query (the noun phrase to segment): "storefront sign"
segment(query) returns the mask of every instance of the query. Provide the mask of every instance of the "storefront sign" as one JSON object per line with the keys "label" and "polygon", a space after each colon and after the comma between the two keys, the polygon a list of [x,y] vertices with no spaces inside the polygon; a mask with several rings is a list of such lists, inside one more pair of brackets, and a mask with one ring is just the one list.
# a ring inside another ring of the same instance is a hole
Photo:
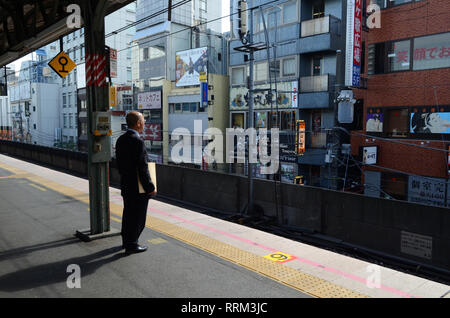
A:
{"label": "storefront sign", "polygon": [[305,152],[305,144],[306,132],[306,128],[305,121],[301,120],[298,120],[297,123],[297,154],[299,155],[303,155]]}
{"label": "storefront sign", "polygon": [[411,112],[410,132],[413,133],[450,134],[450,112],[416,112],[412,113]]}
{"label": "storefront sign", "polygon": [[424,177],[418,176],[409,176],[408,189],[408,201],[418,203],[429,205],[438,206],[445,206],[445,197],[446,183],[444,179]]}
{"label": "storefront sign", "polygon": [[378,146],[369,146],[367,147],[363,147],[362,152],[363,150],[363,163],[367,165],[373,165],[378,163]]}
{"label": "storefront sign", "polygon": [[284,144],[280,143],[280,150],[279,155],[280,161],[285,162],[289,162],[296,163],[297,161],[297,154],[295,149],[295,145],[291,144]]}
{"label": "storefront sign", "polygon": [[153,124],[145,124],[144,136],[144,140],[155,141],[161,141],[162,139],[161,124],[155,124],[151,123]]}
{"label": "storefront sign", "polygon": [[[293,108],[298,106],[297,94],[298,88],[298,84],[297,80],[292,82],[282,82],[277,84],[278,95],[273,90],[272,99],[272,104],[269,95],[270,85],[266,84],[262,85],[255,85],[255,90],[266,90],[264,91],[254,93],[254,109],[269,109],[276,106],[278,100],[278,108]],[[248,109],[249,96],[247,87],[239,87],[230,89],[230,110],[244,110]],[[274,89],[273,85],[272,89]]]}
{"label": "storefront sign", "polygon": [[150,91],[152,92],[147,92],[138,94],[138,108],[139,110],[148,109],[161,109],[161,91]]}

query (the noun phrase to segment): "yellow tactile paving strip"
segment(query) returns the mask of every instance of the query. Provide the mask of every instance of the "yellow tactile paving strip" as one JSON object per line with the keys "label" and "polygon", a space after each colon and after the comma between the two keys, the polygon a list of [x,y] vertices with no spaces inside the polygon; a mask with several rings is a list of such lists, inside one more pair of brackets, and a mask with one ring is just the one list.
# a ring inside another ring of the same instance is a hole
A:
{"label": "yellow tactile paving strip", "polygon": [[[262,256],[256,255],[233,246],[195,232],[170,223],[158,218],[148,216],[146,225],[147,227],[183,242],[253,271],[312,296],[320,298],[363,298],[367,296],[361,294],[305,273],[282,264],[267,259]],[[74,189],[10,166],[0,162],[0,168],[10,171],[13,175],[8,178],[24,178],[59,193],[77,200],[84,203],[89,204],[89,195]],[[123,206],[111,202],[110,206],[111,214],[122,217]]]}

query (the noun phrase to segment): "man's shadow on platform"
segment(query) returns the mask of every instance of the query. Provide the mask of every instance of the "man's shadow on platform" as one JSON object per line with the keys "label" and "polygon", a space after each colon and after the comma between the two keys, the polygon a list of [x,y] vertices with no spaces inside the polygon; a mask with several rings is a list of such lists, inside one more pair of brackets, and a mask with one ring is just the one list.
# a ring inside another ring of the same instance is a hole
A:
{"label": "man's shadow on platform", "polygon": [[[119,253],[122,249],[121,247],[113,247],[90,255],[68,259],[61,261],[36,266],[20,270],[15,272],[0,276],[0,291],[10,292],[14,292],[31,289],[54,284],[61,283],[66,284],[67,279],[73,272],[71,271],[67,272],[69,265],[74,264],[80,266],[81,272],[81,281],[87,276],[94,273],[100,267],[113,262],[127,255],[125,252]],[[112,254],[115,254],[107,258],[104,257]]]}

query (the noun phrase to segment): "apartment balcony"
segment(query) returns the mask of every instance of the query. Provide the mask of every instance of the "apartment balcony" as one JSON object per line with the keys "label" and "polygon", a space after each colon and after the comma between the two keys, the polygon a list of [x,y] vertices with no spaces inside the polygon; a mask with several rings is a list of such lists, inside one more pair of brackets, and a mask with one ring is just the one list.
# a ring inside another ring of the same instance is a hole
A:
{"label": "apartment balcony", "polygon": [[332,105],[334,88],[336,80],[334,75],[326,74],[325,75],[301,77],[300,79],[299,100],[299,109],[317,109],[328,108]]}
{"label": "apartment balcony", "polygon": [[336,51],[339,47],[340,41],[342,41],[341,35],[341,20],[333,16],[329,15],[324,17],[310,20],[303,21],[301,24],[301,37],[298,43],[298,50],[300,54],[328,51]]}

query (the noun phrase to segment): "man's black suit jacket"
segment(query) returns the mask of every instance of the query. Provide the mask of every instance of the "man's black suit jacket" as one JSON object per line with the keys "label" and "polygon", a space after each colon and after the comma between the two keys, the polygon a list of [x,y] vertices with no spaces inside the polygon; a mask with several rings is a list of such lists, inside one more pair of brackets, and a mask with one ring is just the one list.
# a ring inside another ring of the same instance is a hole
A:
{"label": "man's black suit jacket", "polygon": [[137,196],[139,193],[138,181],[137,179],[138,175],[143,188],[148,195],[156,189],[150,177],[148,167],[148,156],[144,142],[138,135],[137,133],[129,129],[126,133],[119,137],[116,143],[116,157],[118,168],[121,178],[121,192],[122,196]]}

